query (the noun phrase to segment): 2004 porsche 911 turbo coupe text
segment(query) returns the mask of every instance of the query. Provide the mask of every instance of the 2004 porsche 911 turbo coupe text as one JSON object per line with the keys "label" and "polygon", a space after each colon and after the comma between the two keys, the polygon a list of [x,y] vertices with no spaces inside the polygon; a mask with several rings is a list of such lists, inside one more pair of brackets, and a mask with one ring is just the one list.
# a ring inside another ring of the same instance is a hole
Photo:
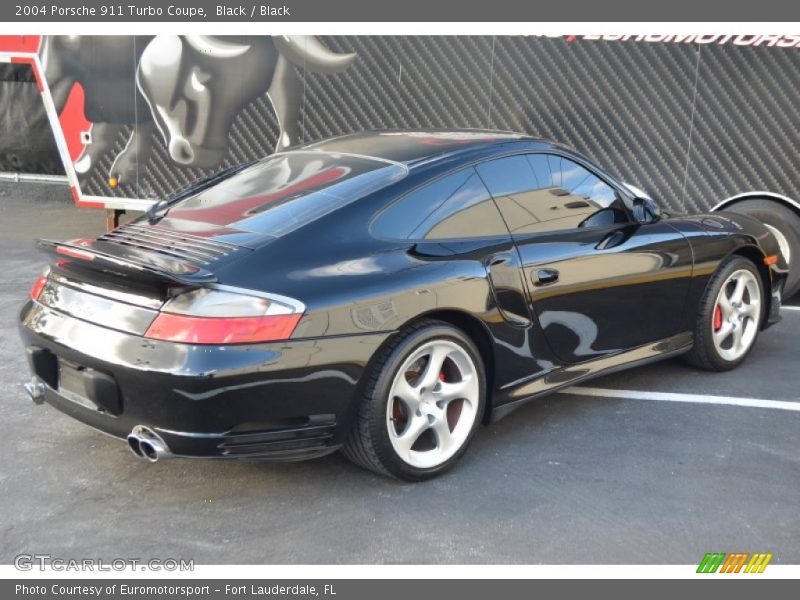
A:
{"label": "2004 porsche 911 turbo coupe text", "polygon": [[53,258],[48,273],[37,280],[22,311],[20,329],[34,376],[26,388],[37,403],[45,401],[80,421],[127,441],[135,455],[154,461],[172,456],[286,460],[320,456],[338,449],[367,469],[408,480],[421,480],[444,472],[464,453],[479,424],[500,417],[526,401],[599,374],[681,354],[701,369],[724,370],[737,366],[752,348],[760,330],[777,321],[787,269],[772,233],[758,221],[733,213],[669,217],[638,189],[619,182],[580,155],[560,145],[503,132],[385,131],[344,136],[310,144],[223,172],[153,206],[146,216],[93,239],[39,243]]}

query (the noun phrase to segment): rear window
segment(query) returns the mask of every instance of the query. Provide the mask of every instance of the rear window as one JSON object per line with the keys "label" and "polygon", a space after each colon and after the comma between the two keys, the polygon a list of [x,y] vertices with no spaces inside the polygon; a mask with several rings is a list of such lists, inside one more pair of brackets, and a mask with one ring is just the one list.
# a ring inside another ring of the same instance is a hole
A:
{"label": "rear window", "polygon": [[277,237],[283,235],[404,177],[407,171],[404,166],[365,157],[311,151],[280,154],[268,158],[170,207],[166,215],[171,218],[189,220],[247,231],[253,231]]}

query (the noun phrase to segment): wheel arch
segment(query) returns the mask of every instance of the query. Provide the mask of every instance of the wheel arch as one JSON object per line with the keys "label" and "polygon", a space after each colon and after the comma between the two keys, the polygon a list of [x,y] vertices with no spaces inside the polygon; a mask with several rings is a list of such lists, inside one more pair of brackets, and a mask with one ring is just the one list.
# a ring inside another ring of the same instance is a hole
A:
{"label": "wheel arch", "polygon": [[800,202],[787,196],[773,192],[761,191],[751,191],[734,195],[723,200],[711,208],[711,212],[724,210],[740,202],[750,200],[769,200],[777,202],[791,209],[800,217]]}
{"label": "wheel arch", "polygon": [[746,214],[759,220],[773,233],[788,271],[783,289],[783,297],[788,298],[800,291],[800,231],[800,202],[783,195],[767,192],[749,192],[730,197],[713,208],[717,210],[728,210],[732,212]]}
{"label": "wheel arch", "polygon": [[486,400],[483,414],[481,419],[484,424],[488,423],[492,413],[495,363],[492,337],[487,327],[480,319],[469,313],[458,309],[437,309],[417,316],[403,325],[401,330],[422,320],[437,320],[451,325],[463,331],[477,347],[482,359],[486,378]]}

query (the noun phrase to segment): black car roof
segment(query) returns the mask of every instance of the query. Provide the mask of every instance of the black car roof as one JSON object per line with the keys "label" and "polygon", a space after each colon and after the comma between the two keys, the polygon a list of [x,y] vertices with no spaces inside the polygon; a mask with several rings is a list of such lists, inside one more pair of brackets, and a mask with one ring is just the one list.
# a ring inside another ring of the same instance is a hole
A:
{"label": "black car roof", "polygon": [[435,157],[449,156],[516,141],[525,141],[550,143],[544,140],[529,137],[522,134],[504,131],[460,129],[461,130],[392,130],[370,131],[331,138],[295,148],[295,150],[314,150],[335,153],[354,154],[411,165]]}

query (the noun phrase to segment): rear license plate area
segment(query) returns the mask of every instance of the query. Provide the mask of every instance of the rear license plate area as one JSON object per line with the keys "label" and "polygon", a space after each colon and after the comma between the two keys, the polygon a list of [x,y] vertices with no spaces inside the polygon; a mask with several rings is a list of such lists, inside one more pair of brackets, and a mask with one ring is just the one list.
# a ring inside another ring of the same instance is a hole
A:
{"label": "rear license plate area", "polygon": [[67,399],[86,408],[94,410],[99,410],[98,406],[88,398],[84,381],[83,367],[71,364],[63,360],[59,360],[58,369],[59,376],[58,385],[58,392]]}

